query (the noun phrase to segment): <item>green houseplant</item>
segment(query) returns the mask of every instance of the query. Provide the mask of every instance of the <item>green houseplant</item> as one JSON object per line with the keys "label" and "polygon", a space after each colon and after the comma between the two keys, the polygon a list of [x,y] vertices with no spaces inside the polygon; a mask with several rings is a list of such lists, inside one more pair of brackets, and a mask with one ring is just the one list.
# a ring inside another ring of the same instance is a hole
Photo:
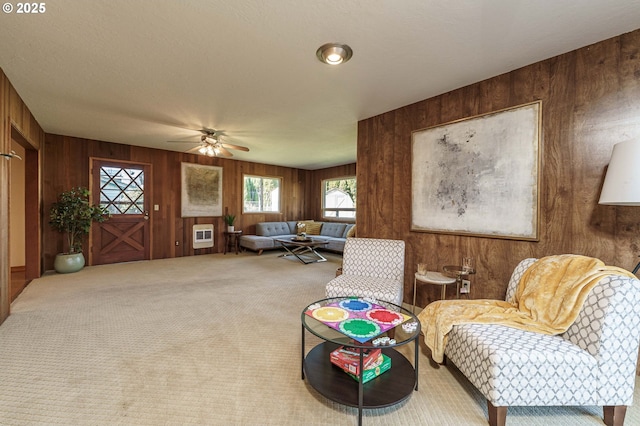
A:
{"label": "green houseplant", "polygon": [[87,188],[78,187],[62,193],[58,196],[58,200],[51,207],[50,211],[49,222],[52,227],[60,232],[66,234],[67,240],[68,252],[58,254],[54,263],[55,270],[61,273],[76,272],[84,267],[85,261],[82,251],[83,237],[88,235],[93,222],[104,222],[109,217],[109,213],[103,208],[97,205],[92,205],[90,201],[90,193]]}
{"label": "green houseplant", "polygon": [[223,216],[223,220],[227,226],[227,232],[233,232],[234,230],[234,224],[236,217],[236,216],[231,214],[227,214]]}

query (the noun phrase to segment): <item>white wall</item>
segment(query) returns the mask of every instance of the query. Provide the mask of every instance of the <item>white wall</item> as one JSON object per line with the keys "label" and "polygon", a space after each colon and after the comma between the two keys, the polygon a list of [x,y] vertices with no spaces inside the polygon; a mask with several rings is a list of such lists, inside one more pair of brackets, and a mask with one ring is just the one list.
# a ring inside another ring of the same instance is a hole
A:
{"label": "white wall", "polygon": [[[12,159],[10,162],[10,170],[11,174],[10,183],[10,217],[9,219],[10,227],[9,231],[10,241],[9,251],[10,255],[10,267],[25,267],[25,165],[24,160]],[[18,144],[12,141],[12,148],[20,157],[25,158],[25,149]]]}

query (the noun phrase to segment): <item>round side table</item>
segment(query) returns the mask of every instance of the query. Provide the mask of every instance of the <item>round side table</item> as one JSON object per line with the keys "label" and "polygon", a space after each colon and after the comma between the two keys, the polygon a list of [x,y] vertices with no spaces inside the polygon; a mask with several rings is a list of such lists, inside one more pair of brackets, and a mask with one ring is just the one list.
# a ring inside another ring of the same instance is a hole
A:
{"label": "round side table", "polygon": [[446,297],[446,286],[457,282],[456,278],[449,277],[438,272],[428,271],[426,274],[422,275],[416,272],[414,276],[413,303],[412,313],[415,313],[416,292],[416,288],[418,283],[424,283],[441,286],[441,298],[443,301]]}
{"label": "round side table", "polygon": [[240,247],[239,242],[243,231],[239,230],[235,231],[227,232],[228,231],[223,232],[224,236],[224,254],[226,255],[227,251],[231,251],[235,248],[236,255],[240,252]]}

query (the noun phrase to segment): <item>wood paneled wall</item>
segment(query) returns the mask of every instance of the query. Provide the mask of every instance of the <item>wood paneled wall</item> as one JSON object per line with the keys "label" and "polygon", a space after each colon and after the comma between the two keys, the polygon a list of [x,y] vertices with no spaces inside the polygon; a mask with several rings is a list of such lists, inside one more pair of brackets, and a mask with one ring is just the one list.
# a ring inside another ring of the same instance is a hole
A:
{"label": "wood paneled wall", "polygon": [[[12,137],[28,150],[24,160],[27,172],[34,176],[34,180],[28,184],[27,190],[31,196],[27,196],[27,208],[36,213],[29,226],[36,232],[28,232],[26,244],[31,248],[27,256],[27,275],[29,279],[39,276],[40,240],[40,223],[38,214],[40,206],[40,186],[38,175],[40,162],[39,157],[39,150],[44,140],[44,132],[1,69],[0,70],[0,153],[10,153]],[[10,271],[9,234],[10,230],[9,217],[10,189],[10,165],[11,161],[21,161],[16,159],[8,161],[0,157],[0,324],[9,315],[10,307]]]}
{"label": "wood paneled wall", "polygon": [[[357,151],[358,203],[358,231],[360,236],[403,239],[407,242],[405,277],[405,301],[411,301],[415,263],[424,262],[434,271],[446,264],[459,264],[462,255],[475,258],[477,274],[471,278],[471,298],[503,298],[511,271],[522,258],[571,253],[597,257],[610,264],[632,269],[638,260],[640,249],[640,208],[603,206],[597,204],[606,166],[615,143],[633,139],[640,142],[640,29],[578,50],[574,51],[359,122]],[[540,239],[536,242],[411,232],[411,135],[412,131],[537,100],[542,100],[542,141]],[[438,297],[438,290],[422,284],[418,299],[422,306]]]}
{"label": "wood paneled wall", "polygon": [[[14,138],[23,146],[28,149],[39,150],[44,140],[44,132],[36,120],[13,86],[9,82],[9,118]],[[16,137],[16,131],[19,136]]]}
{"label": "wood paneled wall", "polygon": [[[311,218],[318,219],[314,210],[307,209],[307,205],[317,205],[315,198],[320,196],[309,192],[310,184],[316,174],[323,176],[342,172],[343,167],[315,172],[305,170],[189,154],[48,134],[45,139],[44,192],[43,215],[47,215],[50,207],[59,193],[76,186],[89,186],[89,157],[148,163],[152,165],[153,204],[159,204],[159,211],[151,211],[152,229],[152,258],[157,259],[223,251],[223,234],[224,224],[220,217],[206,218],[181,218],[180,213],[180,201],[181,161],[223,167],[223,211],[237,215],[235,226],[246,234],[255,233],[255,226],[257,222],[292,220]],[[243,174],[282,177],[282,212],[271,214],[242,214]],[[215,248],[194,250],[192,246],[192,226],[198,223],[213,223],[215,228]],[[44,232],[44,269],[51,269],[55,255],[63,250],[63,241],[60,234],[45,225]]]}

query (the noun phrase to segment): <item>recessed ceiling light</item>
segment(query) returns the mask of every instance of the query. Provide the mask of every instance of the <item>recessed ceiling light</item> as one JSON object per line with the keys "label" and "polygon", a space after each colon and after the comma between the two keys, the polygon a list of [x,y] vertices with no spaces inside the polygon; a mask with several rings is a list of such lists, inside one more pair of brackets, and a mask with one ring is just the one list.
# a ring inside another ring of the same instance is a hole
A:
{"label": "recessed ceiling light", "polygon": [[328,43],[323,45],[316,51],[316,55],[321,62],[331,65],[338,65],[347,61],[352,57],[353,53],[352,49],[348,45],[339,43]]}

